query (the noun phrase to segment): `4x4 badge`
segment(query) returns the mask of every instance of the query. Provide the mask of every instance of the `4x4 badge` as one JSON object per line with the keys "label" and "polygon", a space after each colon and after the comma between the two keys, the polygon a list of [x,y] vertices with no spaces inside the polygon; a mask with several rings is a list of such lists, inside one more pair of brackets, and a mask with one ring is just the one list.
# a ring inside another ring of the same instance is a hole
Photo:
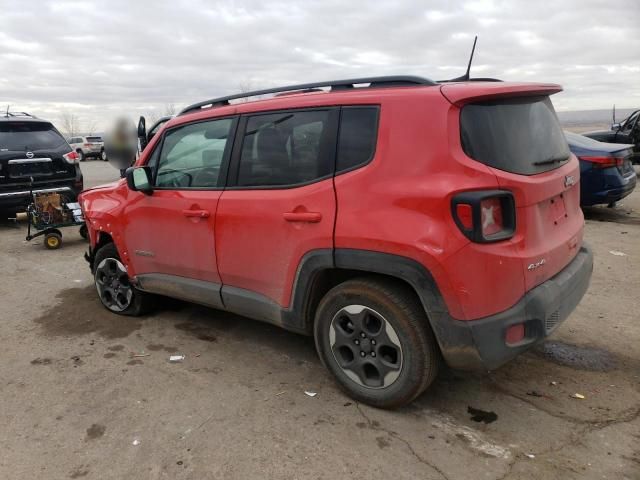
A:
{"label": "4x4 badge", "polygon": [[32,152],[26,152],[26,156],[28,159],[32,159],[34,157],[34,153]]}
{"label": "4x4 badge", "polygon": [[575,180],[574,176],[570,175],[566,175],[568,176],[565,176],[564,186],[567,187],[573,186],[575,184]]}

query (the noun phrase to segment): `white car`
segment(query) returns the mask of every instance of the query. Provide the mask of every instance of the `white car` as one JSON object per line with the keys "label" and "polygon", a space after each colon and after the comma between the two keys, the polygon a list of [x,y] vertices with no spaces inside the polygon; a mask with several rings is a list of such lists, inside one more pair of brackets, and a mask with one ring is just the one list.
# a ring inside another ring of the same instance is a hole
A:
{"label": "white car", "polygon": [[107,156],[104,147],[104,142],[101,136],[84,136],[80,137],[71,137],[68,142],[73,149],[78,153],[80,161],[85,161],[87,158],[92,157],[107,161]]}

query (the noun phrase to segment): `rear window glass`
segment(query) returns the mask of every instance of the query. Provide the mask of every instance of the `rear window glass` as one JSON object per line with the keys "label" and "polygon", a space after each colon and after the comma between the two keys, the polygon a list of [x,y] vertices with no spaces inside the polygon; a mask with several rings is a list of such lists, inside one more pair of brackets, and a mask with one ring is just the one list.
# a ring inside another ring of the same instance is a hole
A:
{"label": "rear window glass", "polygon": [[339,172],[351,169],[364,164],[372,159],[375,149],[377,136],[378,114],[379,110],[378,107],[343,107],[341,116],[337,160],[337,171]]}
{"label": "rear window glass", "polygon": [[530,97],[470,104],[463,107],[461,115],[461,141],[465,153],[472,158],[496,169],[518,174],[531,175],[555,169],[568,161],[570,152],[549,96],[542,97]]}
{"label": "rear window glass", "polygon": [[0,151],[6,150],[17,151],[30,151],[42,149],[56,149],[67,142],[54,128],[52,124],[44,122],[0,122]]}
{"label": "rear window glass", "polygon": [[102,138],[101,137],[93,136],[91,137],[86,137],[87,141],[90,142],[102,142]]}

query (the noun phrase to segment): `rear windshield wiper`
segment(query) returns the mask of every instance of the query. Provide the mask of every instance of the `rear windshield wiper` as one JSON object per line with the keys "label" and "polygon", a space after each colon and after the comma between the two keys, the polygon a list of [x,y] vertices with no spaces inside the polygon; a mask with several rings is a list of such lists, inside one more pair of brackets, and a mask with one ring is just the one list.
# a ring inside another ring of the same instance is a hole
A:
{"label": "rear windshield wiper", "polygon": [[554,163],[560,163],[564,161],[568,160],[569,156],[563,156],[561,157],[552,157],[548,159],[540,161],[534,162],[533,165],[538,166],[546,165]]}

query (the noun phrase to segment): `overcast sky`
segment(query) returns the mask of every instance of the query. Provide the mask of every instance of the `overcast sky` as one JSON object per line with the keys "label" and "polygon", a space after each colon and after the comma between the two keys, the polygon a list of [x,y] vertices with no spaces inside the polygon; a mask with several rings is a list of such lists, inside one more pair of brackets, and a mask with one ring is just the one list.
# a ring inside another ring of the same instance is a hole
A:
{"label": "overcast sky", "polygon": [[386,74],[416,74],[438,80],[463,74],[474,34],[480,35],[471,75],[498,77],[507,80],[557,82],[566,90],[552,99],[559,111],[619,107],[640,107],[640,0],[597,1],[593,0],[532,0],[478,1],[378,0],[270,1],[140,0],[78,1],[0,0],[0,105],[12,104],[11,110],[25,110],[56,122],[64,111],[76,114],[84,125],[95,124],[97,130],[106,127],[105,119],[116,113],[159,115],[168,103],[179,107],[200,100],[234,92],[248,85],[255,89],[300,82]]}

